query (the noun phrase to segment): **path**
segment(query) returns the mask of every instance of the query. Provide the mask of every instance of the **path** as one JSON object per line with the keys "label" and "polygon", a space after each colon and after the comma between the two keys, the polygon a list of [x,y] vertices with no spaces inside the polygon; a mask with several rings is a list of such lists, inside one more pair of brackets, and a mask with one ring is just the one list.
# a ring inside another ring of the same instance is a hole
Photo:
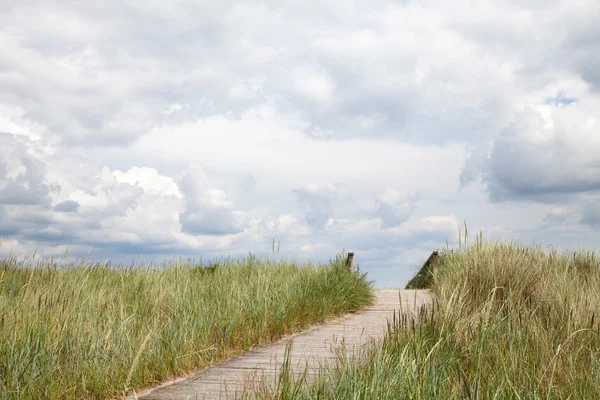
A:
{"label": "path", "polygon": [[[333,362],[336,357],[334,351],[343,343],[349,353],[359,349],[373,339],[382,339],[387,329],[387,322],[392,320],[395,311],[397,317],[400,310],[400,296],[402,300],[402,310],[414,312],[430,301],[429,291],[419,290],[377,290],[376,295],[376,303],[360,312],[348,315],[325,325],[315,327],[293,337],[290,354],[294,373],[298,374],[305,370],[307,363],[309,372],[315,373],[323,362]],[[152,400],[191,399],[220,399],[238,398],[245,382],[256,381],[263,376],[272,383],[276,382],[289,338],[201,371],[187,378],[178,380],[137,395],[137,399]]]}

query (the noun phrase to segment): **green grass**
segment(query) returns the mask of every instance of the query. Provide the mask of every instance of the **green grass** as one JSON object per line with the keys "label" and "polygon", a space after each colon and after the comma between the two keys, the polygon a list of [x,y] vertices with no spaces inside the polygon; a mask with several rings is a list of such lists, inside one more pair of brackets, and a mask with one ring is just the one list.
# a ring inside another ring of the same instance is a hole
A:
{"label": "green grass", "polygon": [[254,257],[206,267],[179,263],[157,270],[146,268],[112,268],[105,265],[82,265],[76,268],[56,268],[49,264],[33,266],[13,259],[0,261],[0,399],[65,399],[118,397],[132,390],[149,386],[275,340],[284,335],[337,315],[357,310],[373,301],[371,283],[362,275],[348,273],[341,255],[326,265],[305,265],[284,261],[276,263]]}
{"label": "green grass", "polygon": [[309,384],[302,380],[293,380],[288,374],[278,386],[262,392],[262,398],[301,399],[595,399],[600,398],[600,269],[597,256],[590,252],[558,253],[512,243],[483,243],[479,239],[476,245],[442,254],[439,266],[433,273],[432,288],[436,296],[435,304],[421,314],[421,323],[414,328],[411,322],[400,321],[390,325],[389,333],[383,341],[366,349],[361,360],[345,360],[324,370],[320,379]]}

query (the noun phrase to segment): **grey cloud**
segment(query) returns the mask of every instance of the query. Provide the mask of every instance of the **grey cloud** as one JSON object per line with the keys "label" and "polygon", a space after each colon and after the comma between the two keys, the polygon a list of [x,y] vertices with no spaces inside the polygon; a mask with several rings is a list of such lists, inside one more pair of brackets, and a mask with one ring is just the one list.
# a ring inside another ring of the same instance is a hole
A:
{"label": "grey cloud", "polygon": [[48,212],[46,207],[38,205],[29,205],[18,204],[12,205],[0,206],[0,235],[6,237],[13,237],[25,240],[30,240],[29,236],[54,225],[54,220]]}
{"label": "grey cloud", "polygon": [[70,223],[72,224],[59,223],[47,209],[38,205],[12,205],[5,207],[5,212],[0,212],[0,235],[7,237],[12,237],[24,241],[42,242],[46,244],[62,245],[77,242],[81,232],[84,228],[86,223]]}
{"label": "grey cloud", "polygon": [[69,213],[70,212],[75,212],[77,211],[79,207],[79,203],[75,201],[69,200],[67,200],[57,204],[52,208],[56,211]]}
{"label": "grey cloud", "polygon": [[[35,30],[24,30],[19,40],[8,36],[11,51],[0,57],[0,67],[24,79],[4,78],[2,99],[25,108],[29,119],[35,120],[71,145],[127,145],[156,125],[214,114],[240,114],[255,102],[276,101],[278,109],[300,111],[307,121],[306,133],[315,137],[392,136],[419,143],[486,134],[499,126],[511,103],[505,84],[513,75],[540,89],[548,83],[548,71],[558,64],[575,70],[591,83],[597,82],[597,46],[598,29],[591,9],[561,14],[561,4],[556,1],[542,10],[529,4],[509,2],[494,4],[494,12],[481,18],[471,9],[463,10],[458,3],[456,12],[447,13],[445,25],[436,20],[437,4],[379,2],[358,7],[354,12],[342,11],[336,2],[324,2],[320,14],[303,4],[181,2],[136,4],[108,1],[101,7],[90,5],[40,5],[26,1],[11,9],[0,23],[37,26]],[[307,64],[320,68],[331,78],[335,86],[333,103],[325,104],[297,93],[289,77],[296,67]],[[234,98],[228,94],[235,84],[252,81],[263,81],[251,96]],[[160,112],[171,103],[187,104],[190,108],[169,116]],[[556,45],[557,37],[550,35],[552,23],[565,30],[562,45]],[[508,64],[501,62],[509,56],[524,67],[507,72]],[[47,61],[51,57],[61,57],[73,67],[63,68]],[[536,24],[513,16],[536,12]],[[62,25],[44,16],[50,13],[69,23]],[[436,44],[442,36],[447,46]],[[486,61],[472,64],[473,59]]]}
{"label": "grey cloud", "polygon": [[180,215],[180,219],[182,226],[182,231],[188,233],[195,235],[220,235],[235,234],[242,231],[241,225],[237,220],[231,210],[220,208],[209,209],[203,210],[199,210],[191,211],[187,209]]}
{"label": "grey cloud", "polygon": [[255,187],[256,186],[257,178],[249,173],[245,173],[238,178],[238,182],[237,182],[239,187],[242,192],[248,192],[252,191]]}
{"label": "grey cloud", "polygon": [[[16,20],[24,26],[36,24],[36,30],[27,30],[18,38],[7,35],[5,58],[0,54],[0,69],[11,73],[4,77],[2,99],[25,108],[27,118],[49,128],[49,133],[62,138],[64,143],[75,145],[127,145],[156,124],[179,119],[182,115],[164,116],[160,110],[172,103],[190,104],[187,118],[218,112],[241,111],[248,103],[228,103],[227,86],[241,79],[252,79],[259,70],[230,62],[237,59],[239,64],[252,53],[253,49],[241,48],[237,24],[214,18],[214,15],[232,13],[227,5],[179,3],[175,2],[166,7],[155,4],[125,4],[108,1],[103,7],[49,4],[42,7],[25,1],[0,18],[7,27]],[[48,13],[57,16],[56,21],[67,21],[64,26],[47,17]],[[202,104],[208,97],[213,107],[209,110]],[[61,62],[49,63],[49,57],[56,57]]]}
{"label": "grey cloud", "polygon": [[547,214],[544,218],[543,226],[549,228],[553,226],[565,223],[569,221],[572,217],[572,213],[568,212],[570,211],[564,207],[562,208],[556,208],[552,210]]}
{"label": "grey cloud", "polygon": [[30,205],[34,204],[45,203],[48,201],[47,194],[47,186],[39,182],[36,186],[28,187],[25,183],[13,181],[5,182],[0,193],[0,203],[5,204],[13,204]]}
{"label": "grey cloud", "polygon": [[28,139],[22,138],[18,138],[10,134],[0,132],[0,142],[2,146],[0,149],[0,204],[19,204],[23,205],[46,204],[50,201],[49,193],[50,189],[46,181],[46,172],[44,164],[39,160],[27,152]]}
{"label": "grey cloud", "polygon": [[[6,82],[4,93],[11,96],[9,101],[22,105],[30,118],[49,128],[51,132],[71,145],[127,145],[157,124],[216,113],[240,113],[258,101],[276,101],[281,110],[301,111],[309,123],[306,133],[331,132],[323,137],[392,136],[423,142],[462,134],[461,118],[468,116],[472,121],[474,113],[498,97],[491,91],[472,84],[469,74],[464,73],[464,60],[421,68],[420,59],[450,59],[442,47],[432,47],[431,54],[417,54],[417,49],[394,33],[400,24],[391,29],[385,13],[374,10],[389,10],[401,20],[408,17],[407,31],[423,29],[423,41],[435,40],[434,21],[426,8],[403,9],[401,5],[382,1],[355,11],[366,18],[357,21],[354,14],[341,11],[335,2],[323,4],[323,15],[301,4],[288,6],[250,3],[205,3],[173,2],[167,7],[154,3],[141,5],[107,1],[103,7],[72,5],[67,6],[49,5],[39,9],[31,3],[23,2],[3,22],[20,21],[24,24],[36,24],[36,30],[27,30],[21,39],[11,41],[15,55],[0,56],[0,67],[26,77]],[[313,64],[324,70],[336,84],[333,103],[322,104],[297,93],[290,82],[289,75],[298,65]],[[268,77],[254,95],[245,100],[227,95],[231,87],[239,82],[257,81],[263,76]],[[170,103],[183,103],[191,106],[185,113],[165,117],[160,111]],[[498,117],[495,108],[489,113],[479,113],[481,126],[492,126]],[[71,69],[46,62],[50,55],[75,63]],[[70,23],[64,28],[43,16],[52,12]],[[383,115],[376,125],[358,124],[355,119]],[[352,44],[365,39],[377,45],[356,47]],[[207,98],[213,106],[209,110],[201,104]],[[485,97],[485,101],[471,102],[473,96]],[[410,45],[406,50],[390,52],[390,48],[403,48]],[[423,91],[421,80],[429,86]],[[298,43],[298,31],[304,39]],[[33,99],[25,105],[23,98]]]}
{"label": "grey cloud", "polygon": [[128,241],[116,240],[109,238],[97,238],[93,240],[81,237],[76,243],[91,248],[92,255],[100,256],[102,254],[108,254],[112,258],[116,259],[124,255],[157,254],[166,254],[171,253],[172,256],[177,250],[184,251],[189,251],[191,250],[173,241],[166,240],[162,241],[151,241],[153,240],[134,242],[136,241]]}
{"label": "grey cloud", "polygon": [[[108,198],[106,204],[94,206],[80,206],[76,209],[82,217],[91,221],[97,218],[103,220],[108,217],[125,217],[129,210],[135,210],[138,206],[145,193],[143,188],[126,183],[120,182],[110,182],[103,185],[90,191],[89,194],[93,196],[99,196],[106,195]],[[100,181],[100,177],[95,178]],[[73,205],[67,205],[66,207]]]}
{"label": "grey cloud", "polygon": [[595,202],[591,202],[585,205],[583,208],[581,216],[581,223],[588,225],[600,225],[600,200]]}
{"label": "grey cloud", "polygon": [[489,157],[487,152],[480,144],[480,147],[471,148],[468,153],[462,170],[459,178],[461,187],[462,188],[476,181],[484,173]]}
{"label": "grey cloud", "polygon": [[382,220],[382,226],[385,228],[392,227],[400,224],[406,220],[409,216],[409,212],[403,209],[399,209],[390,204],[383,203],[379,205],[377,213]]}
{"label": "grey cloud", "polygon": [[179,216],[183,232],[195,235],[222,235],[235,234],[243,231],[243,223],[238,215],[235,214],[225,192],[217,189],[210,188],[203,171],[188,169],[183,175],[179,181],[178,186],[186,201],[185,209]]}
{"label": "grey cloud", "polygon": [[422,229],[402,234],[391,234],[388,232],[382,231],[369,236],[368,238],[361,238],[361,240],[356,242],[355,247],[366,250],[371,249],[385,250],[386,249],[409,250],[416,247],[423,247],[429,245],[435,248],[442,248],[447,238],[450,243],[454,236],[454,232],[442,229]]}
{"label": "grey cloud", "polygon": [[80,237],[76,232],[72,231],[65,227],[67,229],[43,230],[36,229],[34,230],[20,230],[20,236],[28,240],[43,243],[48,243],[56,245],[66,245],[79,242]]}
{"label": "grey cloud", "polygon": [[336,189],[333,185],[326,185],[324,186],[316,186],[312,187],[308,186],[300,189],[293,190],[296,196],[305,221],[308,225],[314,229],[323,229],[333,211],[332,201],[335,197]]}
{"label": "grey cloud", "polygon": [[580,74],[583,79],[596,91],[600,91],[600,27],[597,21],[600,19],[600,10],[597,6],[586,10],[575,8],[568,11],[566,18],[568,23],[569,29],[567,36],[560,46],[561,61],[569,65]]}
{"label": "grey cloud", "polygon": [[494,140],[489,158],[476,154],[467,162],[461,176],[461,184],[472,181],[477,175],[481,176],[487,185],[491,201],[501,201],[512,199],[531,199],[549,202],[564,201],[570,194],[600,190],[600,160],[597,155],[600,151],[597,141],[593,139],[599,132],[600,124],[587,103],[566,105],[548,105],[537,108],[530,107],[516,116],[506,129],[499,134]]}
{"label": "grey cloud", "polygon": [[388,189],[379,198],[377,202],[377,214],[382,221],[382,228],[389,228],[400,225],[404,222],[408,220],[415,206],[414,202],[417,198],[413,195],[406,195],[394,190]]}
{"label": "grey cloud", "polygon": [[[166,195],[161,197],[160,193],[146,193],[144,188],[121,182],[107,168],[99,170],[97,166],[81,157],[69,157],[68,151],[50,156],[44,155],[45,143],[31,142],[20,137],[12,141],[4,140],[0,152],[3,156],[0,177],[0,235],[17,240],[21,243],[38,243],[50,248],[65,245],[73,246],[96,245],[105,241],[113,243],[106,246],[114,249],[132,242],[142,246],[172,246],[173,239],[172,226],[166,226],[167,234],[160,234],[161,228],[145,221],[131,221],[140,211],[153,214],[144,216],[158,224],[171,222],[169,214],[173,211],[163,208],[178,207],[178,198]],[[58,202],[54,199],[55,207],[49,207],[53,198],[63,198],[74,193],[83,201],[67,200]],[[158,231],[157,239],[161,239],[161,244],[155,244],[151,238],[154,230]],[[29,152],[19,146],[19,141],[26,141]],[[59,179],[50,183],[44,183],[49,179]],[[41,154],[39,159],[30,154]]]}
{"label": "grey cloud", "polygon": [[4,206],[0,205],[0,236],[5,237],[11,237],[18,233],[19,228],[9,219],[6,211]]}

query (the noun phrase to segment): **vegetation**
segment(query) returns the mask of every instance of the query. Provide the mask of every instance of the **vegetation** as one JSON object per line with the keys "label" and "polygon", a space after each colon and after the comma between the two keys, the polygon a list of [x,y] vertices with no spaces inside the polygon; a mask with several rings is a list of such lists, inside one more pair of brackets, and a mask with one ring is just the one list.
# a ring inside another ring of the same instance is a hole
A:
{"label": "vegetation", "polygon": [[479,237],[475,245],[444,252],[432,275],[432,289],[436,297],[434,305],[420,312],[420,323],[413,325],[409,319],[400,318],[390,325],[389,333],[383,341],[365,350],[362,360],[349,360],[343,357],[337,365],[325,368],[319,379],[309,382],[286,375],[278,386],[261,393],[264,398],[299,399],[333,398],[422,399],[585,399],[600,398],[600,269],[597,256],[590,252],[560,253],[513,243],[483,243]]}
{"label": "vegetation", "polygon": [[371,283],[367,282],[364,275],[348,274],[341,254],[327,265],[301,265],[290,261],[274,262],[253,257],[204,266],[178,262],[160,269],[111,267],[107,264],[89,265],[85,263],[76,267],[57,267],[51,262],[33,266],[30,261],[0,260],[0,399],[61,399],[118,397],[135,388],[146,387],[237,354],[336,315],[357,310],[372,301]]}

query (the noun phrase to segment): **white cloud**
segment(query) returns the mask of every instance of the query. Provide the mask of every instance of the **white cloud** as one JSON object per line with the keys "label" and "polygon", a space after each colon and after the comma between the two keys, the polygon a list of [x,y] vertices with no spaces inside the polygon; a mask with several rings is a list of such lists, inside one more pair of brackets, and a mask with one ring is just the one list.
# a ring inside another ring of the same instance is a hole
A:
{"label": "white cloud", "polygon": [[300,94],[318,102],[326,104],[331,103],[334,99],[335,83],[329,74],[320,67],[312,65],[303,65],[295,68],[292,73],[293,86],[296,91]]}
{"label": "white cloud", "polygon": [[[288,181],[300,181],[302,185],[320,178],[314,183],[325,184],[343,180],[350,186],[362,186],[370,191],[393,179],[398,186],[411,190],[436,190],[438,180],[444,180],[453,186],[457,169],[463,164],[464,152],[461,145],[438,146],[434,144],[419,146],[390,140],[384,141],[372,141],[365,139],[323,141],[312,138],[305,133],[306,123],[295,115],[282,113],[272,106],[262,104],[248,110],[238,118],[227,116],[213,116],[163,128],[157,128],[136,142],[134,151],[147,154],[159,151],[172,157],[187,161],[200,160],[223,171],[247,171],[261,176],[272,175],[284,177]],[[436,160],[435,164],[430,163],[426,168],[414,168],[428,159]],[[412,170],[411,174],[402,174],[407,170]]]}
{"label": "white cloud", "polygon": [[163,109],[163,114],[169,115],[177,113],[185,109],[189,109],[189,105],[185,105],[185,106],[180,104],[174,103],[175,104],[171,104]]}
{"label": "white cloud", "polygon": [[311,228],[301,221],[295,215],[282,215],[272,218],[266,218],[264,221],[266,232],[279,237],[283,235],[286,236],[290,235],[299,236],[305,236],[311,233]]}
{"label": "white cloud", "polygon": [[172,178],[160,175],[156,169],[144,167],[133,167],[125,173],[117,170],[113,172],[118,182],[122,182],[127,183],[133,186],[139,186],[146,192],[157,194],[164,196],[173,196],[181,198],[182,196],[176,183]]}

